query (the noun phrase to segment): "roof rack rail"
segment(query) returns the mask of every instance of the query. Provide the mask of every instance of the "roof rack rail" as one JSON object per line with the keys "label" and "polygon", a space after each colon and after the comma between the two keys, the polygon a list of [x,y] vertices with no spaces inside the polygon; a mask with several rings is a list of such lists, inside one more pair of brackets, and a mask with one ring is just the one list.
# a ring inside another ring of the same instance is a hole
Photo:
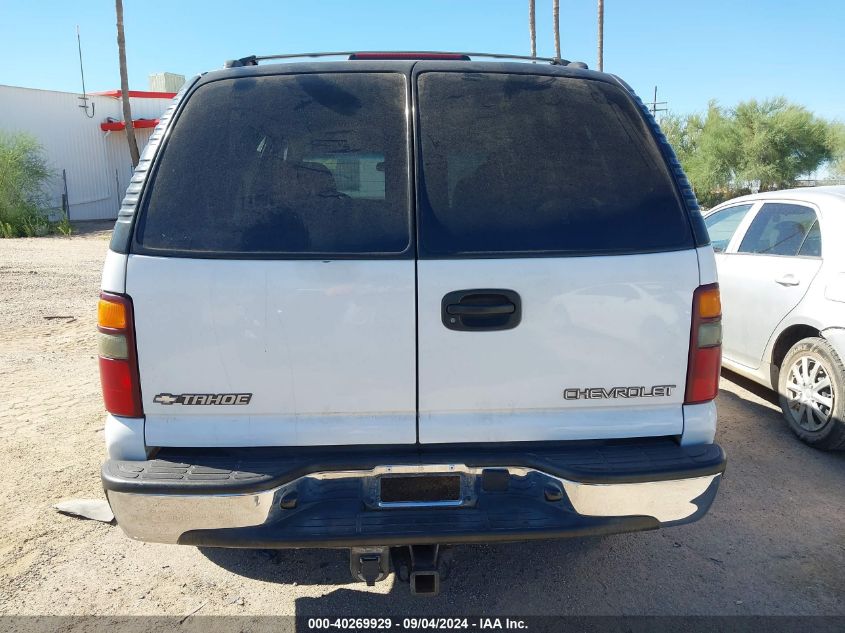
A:
{"label": "roof rack rail", "polygon": [[299,53],[259,56],[253,55],[224,62],[224,68],[230,68],[246,66],[254,66],[263,61],[303,58],[344,57],[351,60],[370,59],[451,59],[469,60],[473,58],[482,58],[516,60],[548,63],[553,65],[568,66],[580,68],[588,68],[583,62],[571,62],[566,59],[495,53],[436,51],[343,51],[339,52],[321,52]]}

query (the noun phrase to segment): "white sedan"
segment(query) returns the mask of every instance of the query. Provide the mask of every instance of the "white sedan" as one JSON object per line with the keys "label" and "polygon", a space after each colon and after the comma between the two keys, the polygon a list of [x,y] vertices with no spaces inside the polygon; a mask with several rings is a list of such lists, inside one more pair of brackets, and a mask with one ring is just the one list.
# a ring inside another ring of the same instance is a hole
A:
{"label": "white sedan", "polygon": [[825,449],[845,449],[845,273],[845,186],[794,189],[756,194],[729,200],[704,215],[716,256],[723,308],[723,366],[777,391],[785,419],[798,437],[809,445]]}

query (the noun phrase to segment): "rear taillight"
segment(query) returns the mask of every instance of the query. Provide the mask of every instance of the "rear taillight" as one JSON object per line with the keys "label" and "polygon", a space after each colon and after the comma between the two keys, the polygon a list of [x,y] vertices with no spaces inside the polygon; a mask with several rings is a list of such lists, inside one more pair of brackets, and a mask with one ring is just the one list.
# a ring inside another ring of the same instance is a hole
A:
{"label": "rear taillight", "polygon": [[698,287],[694,293],[688,371],[685,398],[685,404],[695,404],[713,400],[717,397],[721,364],[721,348],[722,336],[720,295],[718,284],[710,284]]}
{"label": "rear taillight", "polygon": [[127,297],[101,292],[98,308],[98,348],[101,383],[105,407],[110,414],[127,417],[139,417],[143,415],[134,333],[133,309],[131,299]]}

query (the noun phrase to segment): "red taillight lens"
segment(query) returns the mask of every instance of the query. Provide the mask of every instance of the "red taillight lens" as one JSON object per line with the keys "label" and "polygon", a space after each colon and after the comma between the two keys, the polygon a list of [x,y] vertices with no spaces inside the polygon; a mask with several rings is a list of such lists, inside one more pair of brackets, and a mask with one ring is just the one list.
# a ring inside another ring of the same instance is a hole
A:
{"label": "red taillight lens", "polygon": [[105,406],[110,414],[127,417],[139,417],[143,416],[134,332],[133,308],[130,298],[101,292],[98,308],[99,352],[99,364],[102,389]]}
{"label": "red taillight lens", "polygon": [[133,373],[127,361],[99,357],[99,363],[103,397],[106,410],[114,415],[129,417],[139,417],[144,414],[141,409],[140,399],[135,397],[138,390],[134,389],[135,382],[133,378]]}
{"label": "red taillight lens", "polygon": [[711,401],[717,397],[721,364],[721,306],[718,283],[698,287],[694,293],[687,382],[686,387],[685,404],[695,404]]}

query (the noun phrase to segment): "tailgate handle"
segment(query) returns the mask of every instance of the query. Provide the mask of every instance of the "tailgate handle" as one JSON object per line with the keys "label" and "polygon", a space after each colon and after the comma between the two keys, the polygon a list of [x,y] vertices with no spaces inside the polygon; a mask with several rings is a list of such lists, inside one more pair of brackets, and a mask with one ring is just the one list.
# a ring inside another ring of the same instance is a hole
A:
{"label": "tailgate handle", "polygon": [[511,314],[515,311],[516,306],[509,302],[504,303],[494,304],[469,305],[453,304],[447,306],[447,313],[451,315],[475,315],[477,316]]}
{"label": "tailgate handle", "polygon": [[511,290],[491,289],[454,290],[444,296],[441,303],[441,315],[444,326],[449,329],[459,331],[495,331],[515,328],[521,322],[521,300],[519,294]]}

